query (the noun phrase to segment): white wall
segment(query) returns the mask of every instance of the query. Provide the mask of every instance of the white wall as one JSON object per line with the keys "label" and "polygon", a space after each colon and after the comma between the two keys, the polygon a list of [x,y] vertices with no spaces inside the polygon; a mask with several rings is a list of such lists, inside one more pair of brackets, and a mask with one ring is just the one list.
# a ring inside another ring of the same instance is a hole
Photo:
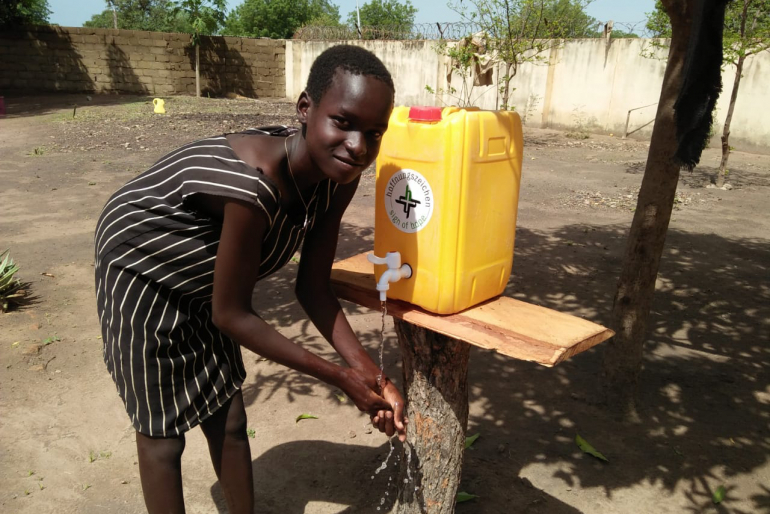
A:
{"label": "white wall", "polygon": [[[587,39],[569,41],[548,53],[547,65],[529,63],[521,66],[511,83],[513,90],[509,103],[515,106],[527,125],[554,128],[571,128],[581,124],[591,131],[620,135],[624,133],[627,117],[634,136],[647,137],[651,132],[666,63],[662,60],[642,57],[642,50],[649,49],[649,39]],[[424,86],[429,85],[436,91],[447,89],[448,60],[435,51],[436,41],[350,41],[370,50],[380,57],[391,72],[396,85],[396,103],[407,105],[436,105],[457,103],[451,97],[439,99],[427,92]],[[747,59],[731,127],[731,145],[744,149],[770,150],[770,116],[765,115],[770,105],[770,51]],[[295,99],[303,89],[313,60],[325,49],[341,42],[293,40],[286,44],[286,95]],[[717,106],[715,131],[721,134],[734,77],[734,67],[727,66],[723,74],[724,89]],[[475,105],[487,109],[498,109],[499,100],[495,86],[475,88],[472,95]],[[455,75],[451,85],[460,90],[460,78]]]}

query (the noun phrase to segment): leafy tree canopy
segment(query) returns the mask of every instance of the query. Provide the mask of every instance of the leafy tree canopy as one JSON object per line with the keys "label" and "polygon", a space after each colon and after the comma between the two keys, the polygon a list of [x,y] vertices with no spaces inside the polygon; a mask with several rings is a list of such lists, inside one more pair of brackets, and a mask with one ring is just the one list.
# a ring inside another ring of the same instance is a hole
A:
{"label": "leafy tree canopy", "polygon": [[340,24],[339,7],[328,0],[245,0],[244,3],[235,8],[228,17],[225,24],[224,33],[228,35],[256,37],[267,37],[279,39],[288,39],[292,37],[298,28],[308,25],[336,26]]}
{"label": "leafy tree canopy", "polygon": [[[397,27],[402,30],[406,30],[411,29],[418,9],[413,6],[409,0],[405,0],[404,4],[396,0],[371,0],[360,7],[360,19],[362,27]],[[348,17],[348,23],[353,27],[357,26],[358,17],[356,11],[352,11]]]}
{"label": "leafy tree canopy", "polygon": [[[726,11],[723,41],[724,61],[735,65],[741,57],[746,57],[770,48],[770,0],[736,0],[728,3]],[[661,0],[656,0],[654,12],[648,14],[646,28],[652,33],[654,37],[671,38],[671,24]]]}
{"label": "leafy tree canopy", "polygon": [[107,9],[101,13],[93,15],[91,19],[85,22],[83,26],[97,28],[114,28],[112,7],[114,6],[117,19],[118,29],[153,31],[158,32],[179,32],[188,33],[192,32],[192,26],[188,16],[183,12],[177,10],[175,4],[169,0],[107,0]]}
{"label": "leafy tree canopy", "polygon": [[187,16],[191,25],[191,30],[187,31],[193,35],[193,41],[196,46],[199,42],[199,36],[204,34],[211,35],[216,34],[220,28],[224,26],[225,22],[225,15],[226,7],[225,0],[178,0],[176,3],[175,13],[182,13]]}
{"label": "leafy tree canopy", "polygon": [[47,0],[2,0],[0,3],[0,28],[10,28],[22,25],[45,25],[49,23],[48,18],[51,13]]}

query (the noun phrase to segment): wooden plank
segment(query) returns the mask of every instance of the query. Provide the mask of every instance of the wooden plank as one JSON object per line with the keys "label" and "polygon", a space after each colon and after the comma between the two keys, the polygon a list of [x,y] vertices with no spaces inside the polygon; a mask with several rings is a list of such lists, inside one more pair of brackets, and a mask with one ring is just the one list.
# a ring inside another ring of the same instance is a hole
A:
{"label": "wooden plank", "polygon": [[[451,315],[436,315],[406,302],[388,299],[387,304],[388,314],[416,325],[450,337],[518,359],[536,362],[545,366],[553,366],[606,340],[615,335],[613,331],[595,323],[574,316],[506,297],[499,297],[459,313]],[[331,281],[338,297],[372,309],[380,310],[379,294],[376,290],[372,264],[366,260],[366,254],[361,254],[334,264],[331,275]]]}

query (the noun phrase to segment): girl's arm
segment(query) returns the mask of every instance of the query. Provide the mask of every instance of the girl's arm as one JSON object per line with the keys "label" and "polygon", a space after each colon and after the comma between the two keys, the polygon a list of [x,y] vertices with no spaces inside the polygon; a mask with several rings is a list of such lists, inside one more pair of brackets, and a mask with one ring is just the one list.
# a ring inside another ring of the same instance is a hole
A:
{"label": "girl's arm", "polygon": [[226,200],[224,207],[223,226],[215,263],[212,309],[214,324],[225,334],[246,348],[262,356],[286,366],[317,378],[341,389],[352,399],[360,410],[371,413],[390,408],[389,404],[371,389],[359,370],[342,367],[327,361],[295,344],[258,317],[252,306],[252,294],[258,278],[262,241],[268,226],[266,215],[253,206],[239,200]]}
{"label": "girl's arm", "polygon": [[[316,219],[316,223],[311,232],[307,235],[303,244],[296,287],[296,295],[301,305],[320,332],[349,365],[364,376],[368,386],[375,390],[381,390],[376,378],[380,375],[380,370],[363,347],[351,327],[330,284],[330,274],[336,251],[339,230],[342,216],[354,195],[360,179],[356,179],[353,183],[338,186],[337,190],[326,213]],[[373,422],[389,435],[393,435],[394,427],[402,440],[406,437],[404,414],[404,401],[397,389],[387,378],[383,377],[381,394],[390,403],[390,408],[373,416]]]}

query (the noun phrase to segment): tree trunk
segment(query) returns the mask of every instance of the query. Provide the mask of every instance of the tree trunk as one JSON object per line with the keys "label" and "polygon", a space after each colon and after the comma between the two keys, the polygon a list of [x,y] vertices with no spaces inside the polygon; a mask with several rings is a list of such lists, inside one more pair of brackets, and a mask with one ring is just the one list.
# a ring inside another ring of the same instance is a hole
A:
{"label": "tree trunk", "polygon": [[196,96],[199,97],[201,96],[200,87],[200,62],[199,55],[200,43],[195,45],[196,57],[195,73],[196,83]]}
{"label": "tree trunk", "polygon": [[508,63],[504,63],[505,74],[503,78],[502,108],[504,110],[510,110],[509,100],[510,94],[510,84],[511,80],[510,73],[512,65]]}
{"label": "tree trunk", "polygon": [[113,19],[114,29],[118,29],[117,19],[117,15],[115,6],[113,3],[112,7],[113,15]]}
{"label": "tree trunk", "polygon": [[642,368],[643,348],[647,333],[647,323],[653,297],[658,270],[673,206],[681,166],[672,158],[677,147],[676,128],[673,108],[682,85],[685,58],[690,30],[692,3],[670,1],[675,9],[667,9],[672,21],[673,35],[645,171],[628,240],[613,306],[612,327],[617,333],[605,346],[603,368],[603,383],[609,408],[628,421],[638,421],[636,398],[639,374]]}
{"label": "tree trunk", "polygon": [[407,452],[411,452],[411,466],[407,467],[410,459],[404,456],[400,459],[399,486],[398,496],[392,512],[399,514],[448,514],[454,512],[456,495],[460,480],[468,415],[468,390],[467,377],[470,346],[464,342],[441,335],[401,320],[394,320],[403,359],[404,387],[407,400],[408,428],[408,442],[405,446]]}
{"label": "tree trunk", "polygon": [[727,172],[726,168],[730,152],[729,139],[731,122],[738,93],[743,67],[745,60],[745,56],[740,56],[736,65],[736,74],[731,94],[730,101],[721,139],[722,145],[722,156],[716,182],[717,187],[723,187]]}

